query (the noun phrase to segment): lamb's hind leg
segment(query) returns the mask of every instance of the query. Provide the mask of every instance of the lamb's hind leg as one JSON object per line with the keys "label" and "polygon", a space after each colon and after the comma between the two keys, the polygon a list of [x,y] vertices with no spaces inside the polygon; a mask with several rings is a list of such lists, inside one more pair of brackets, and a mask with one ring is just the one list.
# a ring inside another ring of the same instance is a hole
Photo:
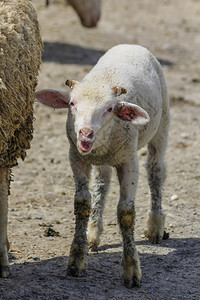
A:
{"label": "lamb's hind leg", "polygon": [[148,182],[150,190],[150,209],[147,222],[147,230],[145,234],[149,241],[153,243],[159,243],[163,237],[164,231],[165,217],[162,211],[162,188],[166,175],[164,159],[167,144],[167,140],[169,123],[169,118],[163,118],[159,127],[158,131],[152,140],[148,143],[148,155],[146,168],[147,170]]}
{"label": "lamb's hind leg", "polygon": [[0,168],[0,277],[7,277],[9,276],[8,255],[8,249],[7,230],[7,225],[8,205],[8,194],[10,175],[10,170],[7,168]]}
{"label": "lamb's hind leg", "polygon": [[94,167],[94,175],[93,188],[92,207],[89,220],[88,227],[88,239],[90,250],[94,251],[98,249],[97,248],[100,242],[100,236],[103,230],[102,220],[102,216],[104,208],[105,198],[107,194],[109,187],[110,180],[111,174],[111,168],[107,166],[97,166],[99,167]]}

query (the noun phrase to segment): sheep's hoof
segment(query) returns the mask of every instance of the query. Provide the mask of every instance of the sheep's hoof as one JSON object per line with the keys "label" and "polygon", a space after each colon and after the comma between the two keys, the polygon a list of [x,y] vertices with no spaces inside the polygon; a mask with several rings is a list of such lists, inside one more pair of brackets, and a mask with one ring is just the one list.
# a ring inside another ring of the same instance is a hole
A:
{"label": "sheep's hoof", "polygon": [[156,233],[156,230],[146,230],[144,233],[146,238],[148,239],[151,244],[160,244],[162,240],[164,235],[166,234],[164,233],[163,233],[157,231]]}
{"label": "sheep's hoof", "polygon": [[81,270],[78,269],[77,266],[73,265],[69,267],[68,267],[67,271],[67,275],[69,276],[76,277],[80,277],[84,276],[86,272],[85,269]]}
{"label": "sheep's hoof", "polygon": [[160,234],[150,236],[150,234],[149,236],[146,230],[145,235],[148,239],[150,243],[155,244],[160,244],[162,240],[166,240],[169,239],[169,232],[168,234],[165,230],[163,233],[163,236],[158,235]]}
{"label": "sheep's hoof", "polygon": [[155,236],[153,236],[148,238],[150,243],[153,244],[160,244],[160,243],[162,239],[163,238],[158,235]]}
{"label": "sheep's hoof", "polygon": [[164,231],[163,236],[163,238],[161,239],[165,240],[169,239],[169,232]]}
{"label": "sheep's hoof", "polygon": [[124,283],[125,287],[129,288],[138,287],[139,289],[140,285],[140,280],[134,276],[131,280],[129,279],[124,279]]}
{"label": "sheep's hoof", "polygon": [[89,246],[89,252],[97,252],[98,250],[98,244],[96,243],[90,243]]}
{"label": "sheep's hoof", "polygon": [[69,266],[67,270],[67,275],[75,277],[78,277],[79,273],[79,271],[77,267],[78,266],[73,265],[71,266]]}
{"label": "sheep's hoof", "polygon": [[9,277],[10,272],[9,271],[9,267],[7,266],[0,266],[0,277],[5,278]]}

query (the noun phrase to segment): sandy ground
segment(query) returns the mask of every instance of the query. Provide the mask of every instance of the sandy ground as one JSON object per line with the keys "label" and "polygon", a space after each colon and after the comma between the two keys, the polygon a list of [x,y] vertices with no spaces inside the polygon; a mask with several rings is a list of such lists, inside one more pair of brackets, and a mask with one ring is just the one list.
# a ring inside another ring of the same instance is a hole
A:
{"label": "sandy ground", "polygon": [[[144,165],[146,158],[145,150],[139,152],[140,168],[140,177],[136,200],[136,208],[137,214],[135,236],[143,275],[141,287],[136,289],[125,289],[120,276],[120,263],[122,249],[121,238],[116,218],[116,208],[118,200],[118,184],[114,173],[104,215],[104,229],[98,253],[89,254],[88,269],[84,277],[72,278],[66,275],[67,258],[74,231],[73,198],[74,189],[72,173],[68,162],[68,143],[65,132],[66,111],[54,111],[38,104],[35,105],[35,132],[32,148],[28,153],[26,161],[20,163],[13,171],[14,176],[9,203],[9,218],[8,231],[11,244],[10,263],[11,275],[9,279],[0,279],[0,299],[143,299],[167,300],[172,299],[200,299],[200,172],[199,168],[200,158],[200,51],[200,0],[164,0],[160,1],[136,0],[102,0],[102,16],[97,29],[86,29],[81,26],[77,16],[71,7],[61,4],[53,4],[48,8],[44,7],[44,1],[32,0],[38,12],[44,44],[43,62],[39,79],[38,89],[45,88],[65,89],[64,81],[69,78],[79,80],[89,71],[103,53],[112,46],[122,43],[131,43],[140,44],[150,49],[162,63],[168,86],[171,103],[171,126],[167,154],[168,176],[165,184],[163,206],[166,216],[166,229],[170,236],[168,240],[163,241],[161,245],[151,245],[144,237],[144,232],[148,207],[148,190]],[[57,236],[45,236],[50,225],[57,232]]]}

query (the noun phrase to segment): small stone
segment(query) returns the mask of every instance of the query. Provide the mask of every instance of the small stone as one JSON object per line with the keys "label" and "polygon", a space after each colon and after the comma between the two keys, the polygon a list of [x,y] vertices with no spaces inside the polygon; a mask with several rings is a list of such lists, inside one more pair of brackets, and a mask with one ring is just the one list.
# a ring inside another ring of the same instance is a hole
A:
{"label": "small stone", "polygon": [[41,259],[37,256],[34,256],[33,254],[32,258],[33,260],[38,261]]}
{"label": "small stone", "polygon": [[30,255],[29,257],[28,255],[28,259],[32,259],[36,261],[39,261],[41,259],[39,257],[34,255]]}
{"label": "small stone", "polygon": [[189,134],[187,133],[181,133],[181,138],[186,139],[190,138],[189,137]]}
{"label": "small stone", "polygon": [[200,78],[192,78],[191,82],[192,81],[194,83],[200,83]]}
{"label": "small stone", "polygon": [[163,50],[169,50],[173,49],[173,45],[168,43],[167,43],[163,45]]}
{"label": "small stone", "polygon": [[178,200],[179,198],[180,197],[176,194],[172,195],[170,199],[173,200]]}
{"label": "small stone", "polygon": [[38,175],[39,174],[38,170],[32,170],[32,174],[34,175]]}
{"label": "small stone", "polygon": [[177,143],[176,143],[175,147],[178,148],[185,148],[190,146],[191,145],[185,142],[181,141]]}
{"label": "small stone", "polygon": [[41,214],[36,214],[35,217],[35,219],[42,219],[43,218]]}

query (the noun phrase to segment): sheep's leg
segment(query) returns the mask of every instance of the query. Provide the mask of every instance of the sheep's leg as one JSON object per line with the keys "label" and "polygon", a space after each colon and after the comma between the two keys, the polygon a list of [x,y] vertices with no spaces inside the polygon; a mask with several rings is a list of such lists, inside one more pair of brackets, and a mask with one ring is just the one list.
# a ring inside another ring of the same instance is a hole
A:
{"label": "sheep's leg", "polygon": [[88,247],[86,231],[87,231],[87,225],[89,217],[90,209],[90,203],[91,199],[89,191],[89,178],[91,166],[81,161],[75,153],[75,151],[71,151],[70,156],[70,161],[74,177],[76,188],[75,196],[74,201],[74,211],[76,218],[75,232],[73,241],[71,245],[70,253],[68,261],[68,275],[78,276],[79,272],[84,271],[86,267],[87,261],[87,255]]}
{"label": "sheep's leg", "polygon": [[7,277],[9,276],[8,255],[8,250],[7,229],[7,225],[8,205],[8,194],[9,186],[10,174],[10,170],[7,168],[0,168],[0,277]]}
{"label": "sheep's leg", "polygon": [[118,220],[122,235],[123,241],[122,267],[122,273],[125,285],[128,287],[139,286],[141,277],[140,263],[134,240],[134,232],[135,214],[134,201],[138,179],[138,162],[136,156],[132,164],[131,161],[125,165],[117,168],[117,170],[120,186],[120,199],[118,205],[117,212],[118,216]]}
{"label": "sheep's leg", "polygon": [[97,250],[97,248],[100,242],[100,236],[103,230],[102,219],[102,214],[103,214],[105,198],[109,188],[110,179],[111,175],[111,168],[107,166],[97,166],[99,167],[94,167],[94,176],[93,189],[92,206],[88,227],[88,240],[90,248],[93,251]]}
{"label": "sheep's leg", "polygon": [[159,243],[163,237],[164,231],[165,217],[162,211],[162,188],[166,175],[165,165],[164,160],[165,152],[167,144],[167,139],[169,123],[169,117],[164,117],[166,118],[162,118],[160,126],[156,134],[153,139],[149,142],[148,147],[148,154],[147,163],[146,167],[147,171],[148,182],[150,190],[150,209],[147,222],[147,231],[144,233],[151,243]]}

